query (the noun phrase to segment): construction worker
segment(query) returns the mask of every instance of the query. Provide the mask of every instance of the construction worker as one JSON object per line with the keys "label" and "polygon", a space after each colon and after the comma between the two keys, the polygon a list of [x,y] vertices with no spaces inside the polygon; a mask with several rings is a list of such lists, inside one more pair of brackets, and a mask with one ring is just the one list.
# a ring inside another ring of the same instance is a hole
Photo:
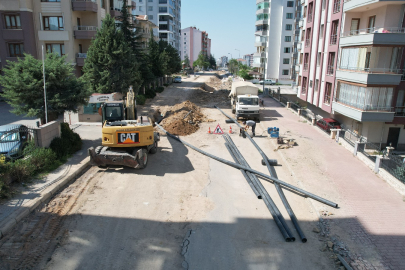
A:
{"label": "construction worker", "polygon": [[244,126],[245,124],[245,129],[246,131],[250,128],[248,127],[252,127],[253,138],[255,135],[256,122],[252,120],[246,120],[248,121],[244,121],[243,124]]}

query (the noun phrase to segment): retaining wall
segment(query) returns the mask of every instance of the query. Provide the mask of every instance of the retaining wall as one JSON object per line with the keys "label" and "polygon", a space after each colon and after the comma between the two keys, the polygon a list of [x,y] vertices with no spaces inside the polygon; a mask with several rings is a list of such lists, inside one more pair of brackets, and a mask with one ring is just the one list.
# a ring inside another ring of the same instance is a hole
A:
{"label": "retaining wall", "polygon": [[49,147],[51,142],[55,137],[60,137],[61,135],[60,121],[53,121],[46,124],[36,128],[32,128],[36,131],[36,137],[35,141],[37,146],[40,147]]}

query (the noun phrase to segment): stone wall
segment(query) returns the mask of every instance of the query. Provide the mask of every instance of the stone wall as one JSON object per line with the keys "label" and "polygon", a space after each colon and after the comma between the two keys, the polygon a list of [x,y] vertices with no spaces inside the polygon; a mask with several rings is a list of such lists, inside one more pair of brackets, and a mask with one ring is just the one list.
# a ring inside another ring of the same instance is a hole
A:
{"label": "stone wall", "polygon": [[60,121],[53,121],[46,124],[36,128],[34,128],[35,132],[35,141],[37,146],[40,147],[49,147],[51,142],[55,137],[60,137],[61,135]]}

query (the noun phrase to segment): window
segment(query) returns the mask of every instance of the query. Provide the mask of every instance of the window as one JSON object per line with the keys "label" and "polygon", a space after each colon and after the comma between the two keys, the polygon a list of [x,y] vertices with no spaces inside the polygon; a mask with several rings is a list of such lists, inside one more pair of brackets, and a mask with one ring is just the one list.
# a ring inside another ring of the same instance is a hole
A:
{"label": "window", "polygon": [[186,35],[186,33],[183,34]]}
{"label": "window", "polygon": [[148,19],[151,20],[153,20],[153,15],[148,15]]}
{"label": "window", "polygon": [[302,64],[303,60],[303,53],[301,53],[300,56],[299,63]]}
{"label": "window", "polygon": [[286,13],[286,19],[293,19],[293,13]]}
{"label": "window", "polygon": [[309,88],[312,88],[313,84],[313,81],[311,80],[310,79]]}
{"label": "window", "polygon": [[49,53],[55,53],[59,55],[60,56],[65,55],[64,44],[46,44],[46,51]]}
{"label": "window", "polygon": [[41,2],[60,2],[60,0],[41,0]]}
{"label": "window", "polygon": [[322,24],[320,28],[319,39],[323,39],[324,31],[324,24]]}
{"label": "window", "polygon": [[20,15],[5,15],[6,27],[6,29],[21,29]]}
{"label": "window", "polygon": [[325,93],[324,98],[324,103],[326,104],[330,104],[331,99],[331,95],[332,83],[326,83]]}
{"label": "window", "polygon": [[284,49],[284,53],[290,53],[291,49],[290,47],[285,47]]}
{"label": "window", "polygon": [[186,42],[183,43],[186,44]]}
{"label": "window", "polygon": [[139,6],[139,11],[143,11],[142,6]]}
{"label": "window", "polygon": [[139,0],[140,4],[142,1],[143,0]]}
{"label": "window", "polygon": [[301,94],[306,94],[307,82],[307,77],[303,77],[302,79],[302,83]]}
{"label": "window", "polygon": [[282,70],[282,75],[289,75],[289,70]]}
{"label": "window", "polygon": [[318,90],[319,80],[317,79],[315,80],[315,84],[314,91],[317,92]]}
{"label": "window", "polygon": [[286,30],[292,30],[292,24],[286,24]]}
{"label": "window", "polygon": [[304,41],[305,39],[305,30],[302,30],[301,41]]}
{"label": "window", "polygon": [[149,6],[148,9],[148,11],[153,11],[153,6]]}
{"label": "window", "polygon": [[285,36],[285,42],[291,42],[291,36]]}
{"label": "window", "polygon": [[294,1],[287,1],[287,7],[293,7],[294,5]]}
{"label": "window", "polygon": [[289,64],[289,60],[291,59],[288,58],[284,58],[283,60],[283,64]]}
{"label": "window", "polygon": [[44,30],[64,30],[63,23],[63,18],[62,16],[54,17],[45,17],[47,16],[43,17],[43,23]]}
{"label": "window", "polygon": [[23,57],[24,49],[23,44],[21,43],[10,43],[9,45],[8,43],[9,49],[9,56],[12,57]]}
{"label": "window", "polygon": [[162,13],[167,13],[167,7],[159,7],[159,12]]}
{"label": "window", "polygon": [[331,31],[330,41],[330,45],[336,45],[337,43],[337,37],[339,22],[339,20],[336,20],[332,22]]}
{"label": "window", "polygon": [[320,66],[321,60],[321,52],[318,52],[317,59],[317,66]]}
{"label": "window", "polygon": [[331,52],[329,53],[328,64],[327,75],[333,75],[334,73],[334,68],[335,56],[335,52]]}
{"label": "window", "polygon": [[153,2],[153,0],[148,0],[148,2]]}

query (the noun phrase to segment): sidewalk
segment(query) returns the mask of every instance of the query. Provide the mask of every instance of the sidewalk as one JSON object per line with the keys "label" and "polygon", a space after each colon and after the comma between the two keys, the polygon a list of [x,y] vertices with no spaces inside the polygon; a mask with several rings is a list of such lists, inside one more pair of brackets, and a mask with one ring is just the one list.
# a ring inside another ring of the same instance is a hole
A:
{"label": "sidewalk", "polygon": [[279,150],[275,152],[290,168],[296,179],[306,188],[339,204],[339,209],[327,208],[316,202],[312,202],[314,207],[323,217],[329,225],[330,237],[345,244],[352,254],[352,268],[357,269],[405,269],[405,199],[393,188],[380,178],[361,161],[354,157],[350,152],[330,138],[322,131],[299,118],[297,114],[282,106],[272,98],[264,98],[265,109],[262,111],[263,117],[271,119],[271,126],[279,127],[281,136],[295,139],[297,145],[290,149]]}
{"label": "sidewalk", "polygon": [[88,167],[87,149],[92,146],[97,146],[101,144],[101,128],[96,126],[85,126],[75,125],[70,127],[81,136],[83,142],[82,149],[74,154],[67,162],[54,171],[50,173],[44,178],[36,180],[32,183],[28,184],[26,188],[21,188],[21,193],[0,205],[0,230],[8,227],[7,224],[15,224],[23,212],[29,211],[33,206],[37,205],[48,198],[58,185],[59,185],[70,176],[75,175],[78,170],[82,170]]}

